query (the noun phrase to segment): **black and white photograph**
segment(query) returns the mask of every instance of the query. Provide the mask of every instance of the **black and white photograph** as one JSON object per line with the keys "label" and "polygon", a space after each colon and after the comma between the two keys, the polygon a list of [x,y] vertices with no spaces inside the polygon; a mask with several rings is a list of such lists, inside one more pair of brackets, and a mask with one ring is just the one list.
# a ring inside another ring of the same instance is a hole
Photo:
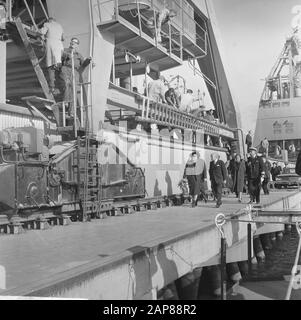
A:
{"label": "black and white photograph", "polygon": [[110,319],[177,316],[186,319],[201,318],[206,301],[235,300],[301,300],[301,2],[295,0],[0,0],[0,303],[10,301],[75,301],[79,310],[81,301],[97,301],[97,319]]}

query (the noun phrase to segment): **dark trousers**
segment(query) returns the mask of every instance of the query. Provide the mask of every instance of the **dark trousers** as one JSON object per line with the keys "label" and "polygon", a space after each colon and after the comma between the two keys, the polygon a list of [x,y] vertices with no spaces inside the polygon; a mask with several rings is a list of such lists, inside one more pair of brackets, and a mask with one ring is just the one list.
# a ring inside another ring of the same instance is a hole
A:
{"label": "dark trousers", "polygon": [[258,204],[260,201],[260,192],[261,188],[260,179],[250,179],[252,180],[248,180],[248,190],[252,201],[256,201]]}
{"label": "dark trousers", "polygon": [[50,89],[55,87],[55,70],[54,66],[50,66],[52,67],[48,67],[48,71],[49,85]]}
{"label": "dark trousers", "polygon": [[262,183],[262,188],[264,192],[265,195],[269,195],[268,183],[268,179],[264,179],[264,181]]}
{"label": "dark trousers", "polygon": [[213,193],[217,201],[217,203],[218,205],[222,204],[222,193],[223,183],[216,183],[215,181],[211,181],[211,185]]}

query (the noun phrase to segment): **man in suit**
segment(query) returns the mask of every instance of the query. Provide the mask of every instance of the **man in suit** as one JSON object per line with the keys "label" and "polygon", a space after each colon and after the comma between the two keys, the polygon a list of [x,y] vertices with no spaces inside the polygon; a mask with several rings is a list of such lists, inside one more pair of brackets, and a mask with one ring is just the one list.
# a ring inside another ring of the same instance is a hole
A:
{"label": "man in suit", "polygon": [[211,160],[210,165],[209,172],[211,183],[212,190],[216,199],[217,199],[216,207],[218,208],[221,206],[222,202],[222,191],[223,185],[227,184],[226,183],[227,177],[227,171],[225,165],[223,161],[219,159],[219,157],[218,153],[215,153],[211,154]]}
{"label": "man in suit", "polygon": [[261,185],[264,180],[265,176],[264,164],[263,163],[262,158],[258,157],[257,154],[257,150],[254,146],[249,149],[250,153],[250,157],[248,158],[246,170],[248,182],[248,189],[250,197],[250,203],[256,202],[258,205],[260,202],[260,195]]}

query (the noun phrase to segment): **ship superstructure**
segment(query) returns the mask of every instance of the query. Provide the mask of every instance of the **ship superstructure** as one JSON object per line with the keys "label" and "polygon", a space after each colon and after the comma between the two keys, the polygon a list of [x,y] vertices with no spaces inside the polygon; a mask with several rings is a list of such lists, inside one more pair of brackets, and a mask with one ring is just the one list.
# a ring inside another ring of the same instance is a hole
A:
{"label": "ship superstructure", "polygon": [[260,101],[256,126],[255,139],[255,143],[260,149],[260,144],[263,139],[267,138],[269,142],[269,154],[272,158],[295,161],[297,154],[301,147],[301,130],[300,125],[301,111],[300,107],[301,103],[300,52],[300,41],[297,33],[294,33],[292,36],[287,38],[281,53],[266,80],[262,96]]}

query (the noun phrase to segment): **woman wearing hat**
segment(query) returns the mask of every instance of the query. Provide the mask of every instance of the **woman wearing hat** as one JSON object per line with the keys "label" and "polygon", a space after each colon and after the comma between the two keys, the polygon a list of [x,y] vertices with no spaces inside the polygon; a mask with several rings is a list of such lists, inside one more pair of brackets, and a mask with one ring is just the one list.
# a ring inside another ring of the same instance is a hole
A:
{"label": "woman wearing hat", "polygon": [[199,152],[193,152],[190,157],[186,165],[184,175],[187,178],[189,187],[190,194],[192,197],[192,207],[195,207],[197,205],[198,199],[199,194],[201,193],[206,203],[207,201],[207,197],[205,193],[204,183],[207,178],[207,174],[206,165],[204,160],[200,158],[200,156]]}

